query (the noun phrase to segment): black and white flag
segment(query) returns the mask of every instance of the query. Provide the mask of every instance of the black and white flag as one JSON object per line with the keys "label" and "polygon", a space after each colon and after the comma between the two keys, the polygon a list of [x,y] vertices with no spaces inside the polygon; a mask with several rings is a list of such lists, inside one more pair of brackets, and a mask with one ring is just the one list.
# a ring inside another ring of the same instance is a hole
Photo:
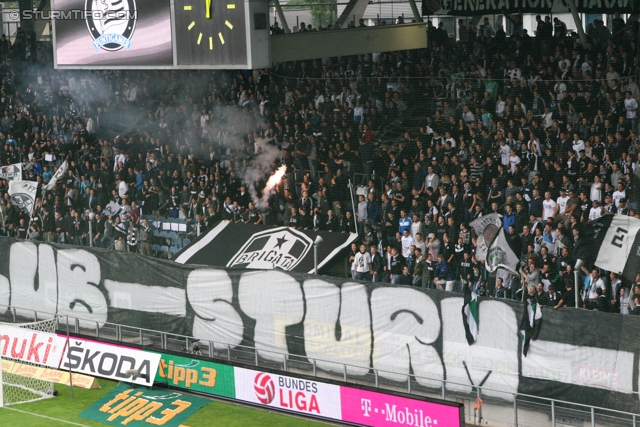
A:
{"label": "black and white flag", "polygon": [[175,260],[181,264],[198,264],[243,269],[281,269],[286,271],[307,272],[311,274],[314,272],[314,242],[318,235],[322,236],[323,242],[317,246],[319,272],[330,261],[339,254],[358,238],[358,234],[348,234],[296,229],[287,227],[272,227],[257,225],[238,224],[222,220],[216,227],[206,232],[197,240],[178,253]]}
{"label": "black and white flag", "polygon": [[0,179],[4,179],[10,181],[18,181],[22,180],[22,163],[13,164],[0,167]]}
{"label": "black and white flag", "polygon": [[103,215],[108,216],[114,216],[119,214],[122,207],[116,203],[114,202],[110,202],[105,208],[103,211]]}
{"label": "black and white flag", "polygon": [[525,307],[520,324],[520,334],[523,341],[522,350],[522,354],[526,357],[529,349],[531,340],[537,340],[542,323],[542,312],[541,307],[536,297],[528,297],[525,301]]}
{"label": "black and white flag", "polygon": [[587,224],[581,232],[574,253],[575,257],[583,260],[587,268],[594,266],[624,276],[627,284],[635,283],[635,278],[640,268],[640,220],[629,216],[616,214],[604,216],[593,222]]}
{"label": "black and white flag", "polygon": [[13,204],[31,217],[38,189],[38,183],[33,181],[10,181],[9,186],[8,193]]}
{"label": "black and white flag", "polygon": [[47,191],[48,190],[52,189],[58,180],[66,174],[69,168],[67,159],[59,167],[55,174],[53,175],[48,184],[43,187],[43,190]]}

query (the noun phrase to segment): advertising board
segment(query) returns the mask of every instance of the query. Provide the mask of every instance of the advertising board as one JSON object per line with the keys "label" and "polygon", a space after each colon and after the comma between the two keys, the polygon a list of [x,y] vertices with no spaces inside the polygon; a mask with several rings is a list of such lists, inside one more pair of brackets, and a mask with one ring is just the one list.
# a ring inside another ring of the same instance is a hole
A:
{"label": "advertising board", "polygon": [[[94,376],[146,386],[152,386],[154,381],[160,360],[160,354],[146,352],[136,349],[109,344],[73,337],[69,342],[69,347],[59,368],[87,375]],[[137,371],[135,378],[130,372]]]}
{"label": "advertising board", "polygon": [[60,365],[66,346],[66,338],[61,337],[54,334],[30,330],[13,326],[3,325],[0,334],[0,355],[5,358],[42,365],[57,369]]}
{"label": "advertising board", "polygon": [[235,398],[235,390],[234,367],[217,363],[164,353],[160,353],[161,358],[155,380],[156,383],[164,383],[171,387],[176,387],[192,391],[200,392],[232,398]]}
{"label": "advertising board", "polygon": [[174,392],[170,390],[156,389],[151,390],[136,388],[132,389],[128,385],[121,383],[111,391],[79,414],[80,417],[108,425],[115,426],[140,427],[149,426],[178,427],[202,407],[211,402],[207,399],[191,395]]}
{"label": "advertising board", "polygon": [[341,420],[340,386],[304,379],[235,367],[236,398],[247,402],[269,406],[274,408],[336,420]]}

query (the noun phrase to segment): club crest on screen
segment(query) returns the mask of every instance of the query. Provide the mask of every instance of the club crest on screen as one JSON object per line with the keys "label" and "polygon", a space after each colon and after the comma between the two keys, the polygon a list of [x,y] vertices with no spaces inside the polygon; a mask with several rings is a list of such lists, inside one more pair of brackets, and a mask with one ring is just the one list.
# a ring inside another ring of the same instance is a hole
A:
{"label": "club crest on screen", "polygon": [[137,14],[137,10],[135,0],[86,0],[85,4],[86,14],[86,21],[88,30],[94,40],[93,46],[96,51],[102,49],[107,51],[130,50],[131,46],[131,39],[134,33]]}

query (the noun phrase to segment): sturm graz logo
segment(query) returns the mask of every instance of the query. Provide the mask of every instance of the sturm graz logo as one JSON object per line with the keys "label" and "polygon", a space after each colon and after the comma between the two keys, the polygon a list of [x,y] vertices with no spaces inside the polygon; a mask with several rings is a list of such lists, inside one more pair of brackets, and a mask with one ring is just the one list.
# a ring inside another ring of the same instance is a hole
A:
{"label": "sturm graz logo", "polygon": [[86,0],[85,7],[87,11],[86,21],[89,32],[94,40],[93,46],[96,51],[102,49],[107,51],[130,50],[131,46],[131,40],[135,27],[137,11],[136,7],[135,0]]}
{"label": "sturm graz logo", "polygon": [[505,251],[499,247],[495,247],[490,249],[487,256],[486,261],[489,266],[494,269],[501,265],[507,265],[507,255]]}
{"label": "sturm graz logo", "polygon": [[255,233],[231,259],[227,264],[227,267],[231,267],[253,269],[272,269],[279,268],[287,271],[291,271],[302,261],[309,251],[313,244],[313,240],[301,232],[285,227],[280,227],[271,230]]}
{"label": "sturm graz logo", "polygon": [[15,205],[19,208],[23,210],[28,211],[33,201],[33,199],[30,195],[22,193],[15,193],[11,195],[11,199],[14,204]]}

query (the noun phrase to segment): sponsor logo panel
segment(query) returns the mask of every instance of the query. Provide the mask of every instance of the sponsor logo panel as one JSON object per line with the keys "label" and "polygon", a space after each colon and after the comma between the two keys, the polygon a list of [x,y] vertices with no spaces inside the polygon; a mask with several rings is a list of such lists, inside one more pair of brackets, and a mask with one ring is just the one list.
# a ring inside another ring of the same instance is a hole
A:
{"label": "sponsor logo panel", "polygon": [[245,401],[290,411],[338,420],[341,420],[340,387],[315,381],[250,370],[235,367],[236,398]]}
{"label": "sponsor logo panel", "polygon": [[458,407],[423,401],[347,387],[340,387],[341,391],[342,421],[357,423],[362,425],[391,427],[396,426],[431,427],[457,427],[461,426],[460,410]]}
{"label": "sponsor logo panel", "polygon": [[159,383],[165,383],[170,386],[222,396],[235,398],[235,391],[234,368],[232,366],[163,353],[160,353],[161,358],[155,379]]}
{"label": "sponsor logo panel", "polygon": [[58,368],[63,357],[66,345],[66,338],[62,338],[54,334],[39,332],[21,328],[9,326],[3,326],[0,333],[0,354],[5,358],[38,364],[53,368]]}
{"label": "sponsor logo panel", "polygon": [[136,388],[130,388],[127,384],[121,383],[119,385],[80,414],[80,417],[113,426],[141,427],[148,426],[178,427],[198,410],[210,402],[209,400],[195,396],[178,393],[170,390],[156,389],[152,390]]}
{"label": "sponsor logo panel", "polygon": [[[74,372],[126,382],[150,387],[154,381],[160,360],[160,354],[151,353],[129,348],[76,338],[72,338],[69,342],[69,347],[62,361],[61,369],[70,369]],[[136,371],[135,380],[130,371]]]}

